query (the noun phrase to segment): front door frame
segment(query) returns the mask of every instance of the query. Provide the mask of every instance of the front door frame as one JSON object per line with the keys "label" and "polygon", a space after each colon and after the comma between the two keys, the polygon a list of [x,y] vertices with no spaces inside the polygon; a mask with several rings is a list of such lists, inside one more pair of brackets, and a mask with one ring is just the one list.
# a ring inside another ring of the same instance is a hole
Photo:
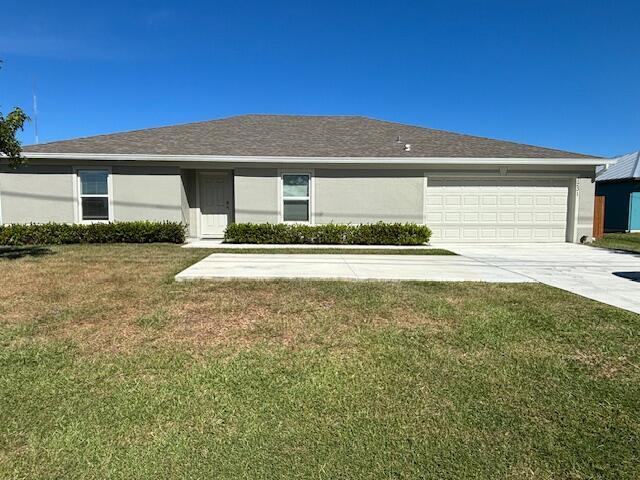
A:
{"label": "front door frame", "polygon": [[[197,217],[196,233],[198,238],[223,238],[223,234],[211,235],[203,236],[202,231],[202,218],[200,185],[202,176],[223,176],[227,177],[227,181],[231,183],[233,176],[233,172],[230,170],[226,171],[197,171],[196,178],[196,204],[197,212],[196,219]],[[233,213],[235,208],[233,190],[233,183],[229,184],[230,206],[227,222],[227,225],[233,222],[234,217]]]}

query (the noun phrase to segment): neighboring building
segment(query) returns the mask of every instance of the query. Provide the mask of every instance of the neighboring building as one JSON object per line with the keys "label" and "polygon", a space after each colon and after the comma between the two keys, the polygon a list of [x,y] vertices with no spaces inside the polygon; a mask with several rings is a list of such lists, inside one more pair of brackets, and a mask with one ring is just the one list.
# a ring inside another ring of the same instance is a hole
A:
{"label": "neighboring building", "polygon": [[596,178],[596,195],[605,197],[605,205],[604,228],[606,232],[640,231],[640,150],[614,159],[616,163],[606,169],[601,169]]}
{"label": "neighboring building", "polygon": [[499,242],[574,242],[592,232],[595,167],[608,162],[598,157],[352,116],[245,115],[218,120],[75,139],[25,147],[28,165],[15,171],[0,165],[0,216],[3,223],[120,221],[145,219],[184,221],[191,237],[221,237],[228,222],[301,222],[313,224],[337,223],[412,222],[428,225],[434,232],[433,241]]}

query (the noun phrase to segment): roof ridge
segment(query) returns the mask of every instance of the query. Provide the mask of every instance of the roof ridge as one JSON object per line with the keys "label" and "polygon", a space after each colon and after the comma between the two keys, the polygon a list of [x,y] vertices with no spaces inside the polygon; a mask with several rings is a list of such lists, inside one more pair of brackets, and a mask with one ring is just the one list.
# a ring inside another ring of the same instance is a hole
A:
{"label": "roof ridge", "polygon": [[217,120],[225,120],[233,118],[246,117],[293,117],[316,118],[320,117],[325,118],[362,118],[371,119],[371,118],[363,115],[349,114],[284,114],[262,113],[249,113],[243,114],[233,115],[229,117],[225,117]]}

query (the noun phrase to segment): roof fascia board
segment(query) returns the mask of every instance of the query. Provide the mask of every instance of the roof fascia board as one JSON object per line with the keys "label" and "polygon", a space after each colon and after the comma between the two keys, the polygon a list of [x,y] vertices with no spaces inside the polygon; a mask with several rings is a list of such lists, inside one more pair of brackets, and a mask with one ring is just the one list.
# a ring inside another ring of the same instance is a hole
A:
{"label": "roof fascia board", "polygon": [[234,156],[212,155],[168,155],[146,154],[111,154],[77,153],[22,152],[26,158],[39,159],[85,160],[120,161],[164,161],[171,162],[188,161],[192,162],[249,163],[265,163],[308,164],[312,163],[327,164],[387,164],[392,163],[410,165],[448,164],[453,165],[595,165],[610,165],[616,162],[611,159],[583,158],[480,158],[458,157],[312,157],[272,156]]}

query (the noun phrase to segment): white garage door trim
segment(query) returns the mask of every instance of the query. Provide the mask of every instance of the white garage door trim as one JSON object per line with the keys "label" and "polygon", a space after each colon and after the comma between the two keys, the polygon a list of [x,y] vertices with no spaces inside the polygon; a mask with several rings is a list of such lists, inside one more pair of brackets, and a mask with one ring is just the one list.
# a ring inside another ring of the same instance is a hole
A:
{"label": "white garage door trim", "polygon": [[567,217],[569,182],[566,178],[498,178],[442,177],[425,175],[424,222],[433,231],[432,242],[565,242],[567,234]]}

